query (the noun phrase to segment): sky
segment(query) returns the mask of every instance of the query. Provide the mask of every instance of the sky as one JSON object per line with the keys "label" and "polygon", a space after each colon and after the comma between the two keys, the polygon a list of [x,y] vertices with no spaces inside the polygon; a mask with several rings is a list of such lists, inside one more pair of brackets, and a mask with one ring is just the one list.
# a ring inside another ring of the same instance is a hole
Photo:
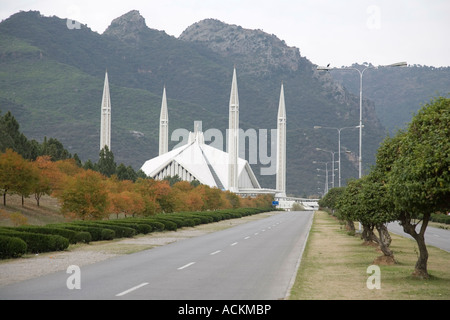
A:
{"label": "sky", "polygon": [[157,0],[36,0],[0,0],[0,21],[20,11],[36,10],[45,16],[56,16],[81,22],[96,32],[101,33],[109,26],[112,20],[132,10],[138,10],[145,19],[148,27],[164,31],[168,34],[177,37],[189,26],[204,19],[212,18],[249,29],[260,29],[285,41],[288,46],[299,48],[300,54],[316,65],[326,65],[330,63],[332,67],[348,66],[354,63],[368,62],[377,65],[386,65],[398,62],[439,67],[450,66],[450,0]]}

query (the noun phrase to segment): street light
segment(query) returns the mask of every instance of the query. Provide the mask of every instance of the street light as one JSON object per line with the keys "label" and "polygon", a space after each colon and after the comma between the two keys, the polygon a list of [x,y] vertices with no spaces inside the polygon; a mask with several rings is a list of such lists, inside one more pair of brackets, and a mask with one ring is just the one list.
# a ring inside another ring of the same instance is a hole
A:
{"label": "street light", "polygon": [[[328,162],[325,162],[313,161],[314,164],[325,164],[326,177],[325,182],[325,186],[324,195],[328,193]],[[321,169],[316,169],[319,170]]]}
{"label": "street light", "polygon": [[334,177],[335,175],[334,170],[335,172],[334,166],[335,162],[334,157],[335,152],[319,148],[316,148],[317,151],[322,151],[326,152],[331,153],[332,157],[332,188],[334,188]]}
{"label": "street light", "polygon": [[[348,127],[339,128],[329,127],[318,126],[314,126],[314,129],[322,129],[320,128],[327,129],[334,129],[338,131],[338,150],[339,162],[339,179],[338,177],[339,183],[339,187],[341,187],[341,144],[340,146],[341,142],[340,135],[342,130],[346,129],[350,129],[359,128],[360,126]],[[365,126],[363,125],[362,125],[363,128]]]}
{"label": "street light", "polygon": [[362,175],[362,127],[363,129],[362,120],[362,92],[363,76],[364,72],[368,69],[377,69],[380,67],[403,67],[407,66],[407,62],[399,62],[387,65],[382,65],[377,67],[369,66],[361,70],[352,67],[340,68],[332,68],[321,66],[317,66],[317,70],[321,71],[340,70],[355,70],[359,73],[360,77],[360,105],[359,136],[359,179]]}

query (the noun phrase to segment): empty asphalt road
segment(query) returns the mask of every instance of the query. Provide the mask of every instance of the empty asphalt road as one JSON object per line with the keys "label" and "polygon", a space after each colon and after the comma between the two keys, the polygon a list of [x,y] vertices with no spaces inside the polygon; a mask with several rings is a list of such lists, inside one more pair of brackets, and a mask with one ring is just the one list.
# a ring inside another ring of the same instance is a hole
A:
{"label": "empty asphalt road", "polygon": [[285,298],[295,275],[311,225],[313,212],[283,212],[267,218],[250,222],[231,228],[206,235],[188,239],[160,247],[111,259],[84,267],[72,273],[60,272],[6,286],[0,287],[0,299],[50,300],[79,299],[89,300],[97,299],[108,300],[113,299],[208,300],[272,300]]}

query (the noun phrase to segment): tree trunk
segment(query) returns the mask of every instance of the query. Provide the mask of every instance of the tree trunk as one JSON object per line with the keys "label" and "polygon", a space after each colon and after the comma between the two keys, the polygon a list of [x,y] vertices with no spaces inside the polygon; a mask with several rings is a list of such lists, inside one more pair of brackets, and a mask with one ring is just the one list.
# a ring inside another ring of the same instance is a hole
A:
{"label": "tree trunk", "polygon": [[385,236],[390,234],[387,231],[386,226],[383,224],[375,226],[377,229],[379,234],[379,238],[378,238],[374,235],[375,239],[376,238],[381,250],[385,256],[392,257],[393,259],[393,253],[390,249],[389,247],[390,243],[390,235],[389,237]]}
{"label": "tree trunk", "polygon": [[351,220],[347,220],[347,230],[353,234],[355,233],[355,231],[354,222]]}
{"label": "tree trunk", "polygon": [[424,234],[431,214],[424,214],[421,227],[418,234],[415,229],[416,225],[417,224],[413,224],[412,225],[410,215],[405,213],[400,215],[400,223],[402,226],[404,231],[412,236],[416,241],[418,245],[419,251],[419,256],[415,266],[415,270],[413,274],[415,276],[427,279],[429,276],[427,270],[428,253],[427,248],[425,243]]}
{"label": "tree trunk", "polygon": [[379,232],[380,236],[380,237],[387,247],[389,247],[392,241],[392,239],[387,228],[385,224],[379,224],[379,230],[377,226],[377,228]]}

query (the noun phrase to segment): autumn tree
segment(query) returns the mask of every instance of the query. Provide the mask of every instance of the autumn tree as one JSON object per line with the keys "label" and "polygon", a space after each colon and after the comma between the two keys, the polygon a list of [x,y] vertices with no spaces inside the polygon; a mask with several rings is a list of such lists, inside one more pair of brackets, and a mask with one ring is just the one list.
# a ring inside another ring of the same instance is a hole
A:
{"label": "autumn tree", "polygon": [[31,192],[31,185],[36,180],[36,176],[32,169],[31,163],[27,161],[19,154],[11,149],[7,149],[6,152],[0,155],[0,189],[3,193],[3,203],[6,207],[6,193],[15,194],[13,193],[22,195],[22,206],[23,204],[23,197],[28,196]]}
{"label": "autumn tree", "polygon": [[100,174],[91,170],[85,170],[68,179],[67,184],[60,197],[60,201],[62,202],[62,212],[81,219],[85,220],[103,219],[107,213],[108,205],[108,193],[105,184],[104,177]]}
{"label": "autumn tree", "polygon": [[57,171],[54,165],[49,156],[40,156],[32,163],[33,169],[37,173],[35,173],[37,178],[35,182],[32,187],[35,198],[38,206],[40,206],[40,200],[43,195],[50,195],[52,190],[52,181],[56,180],[58,176],[59,171]]}

